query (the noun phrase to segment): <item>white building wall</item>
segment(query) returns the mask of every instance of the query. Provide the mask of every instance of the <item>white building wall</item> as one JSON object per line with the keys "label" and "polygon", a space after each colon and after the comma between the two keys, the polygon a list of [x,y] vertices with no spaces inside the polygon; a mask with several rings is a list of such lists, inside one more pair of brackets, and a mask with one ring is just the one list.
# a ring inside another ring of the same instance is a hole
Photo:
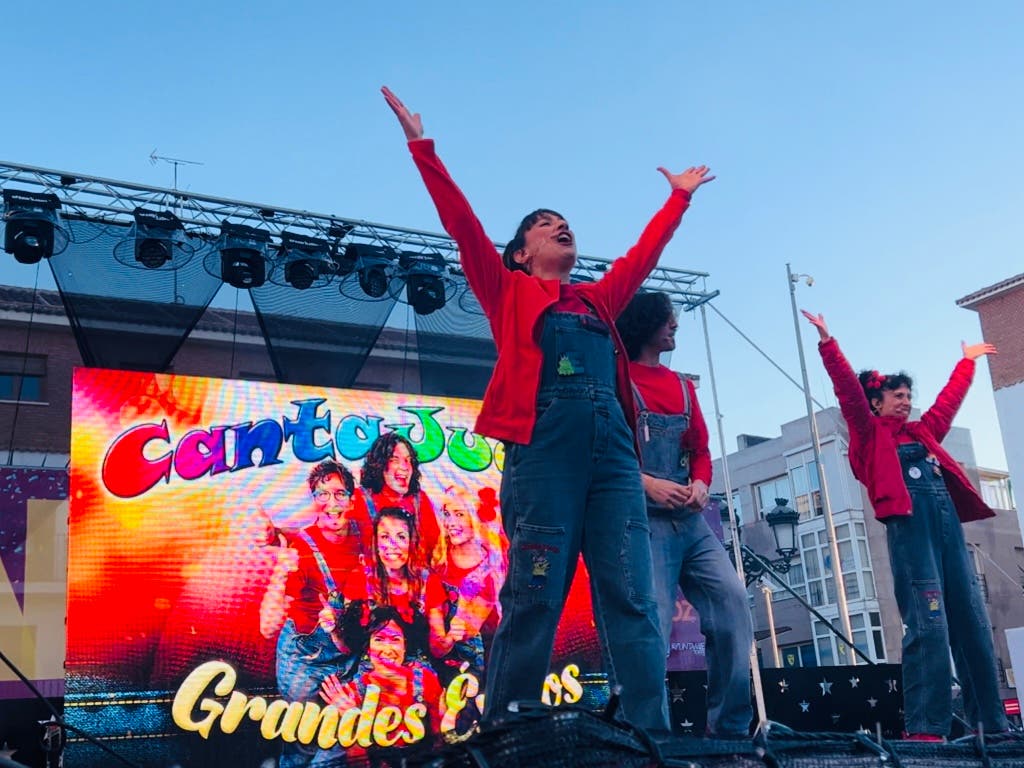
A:
{"label": "white building wall", "polygon": [[1020,529],[1024,529],[1024,504],[1021,499],[1024,489],[1024,381],[1013,385],[995,390],[994,396],[1010,478],[1017,504],[1018,523]]}

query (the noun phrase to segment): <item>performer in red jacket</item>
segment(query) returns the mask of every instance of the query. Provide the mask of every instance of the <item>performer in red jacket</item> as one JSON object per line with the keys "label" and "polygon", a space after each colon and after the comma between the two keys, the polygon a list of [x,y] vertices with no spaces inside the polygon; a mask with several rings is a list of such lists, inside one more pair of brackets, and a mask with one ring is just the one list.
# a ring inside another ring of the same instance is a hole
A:
{"label": "performer in red jacket", "polygon": [[961,523],[994,516],[957,462],[941,445],[969,389],[978,356],[997,353],[993,344],[962,345],[963,355],[934,405],[922,414],[920,421],[909,421],[913,383],[907,374],[883,375],[875,371],[854,372],[829,332],[823,316],[802,312],[820,335],[819,349],[849,429],[849,458],[855,477],[865,485],[878,519],[886,524],[895,595],[905,628],[903,643],[903,682],[905,725],[909,739],[940,740],[949,734],[952,719],[950,645],[963,691],[967,720],[982,724],[986,732],[1007,731],[1008,725],[1000,700],[991,626],[963,535]]}
{"label": "performer in red jacket", "polygon": [[596,627],[608,655],[610,683],[622,685],[622,713],[634,725],[662,733],[668,730],[664,659],[653,592],[649,531],[630,421],[634,418],[627,360],[613,322],[651,271],[698,187],[713,178],[703,166],[676,175],[659,168],[672,187],[668,200],[644,230],[637,244],[596,283],[570,284],[570,275],[576,261],[576,240],[563,216],[544,208],[527,215],[501,255],[435,153],[433,142],[423,138],[422,121],[385,87],[384,94],[404,130],[412,154],[447,232],[456,240],[466,278],[490,323],[499,356],[476,425],[476,431],[507,443],[500,504],[510,545],[508,574],[500,594],[502,616],[488,661],[484,720],[502,717],[513,700],[538,701],[548,669],[556,628],[581,549],[591,575]]}

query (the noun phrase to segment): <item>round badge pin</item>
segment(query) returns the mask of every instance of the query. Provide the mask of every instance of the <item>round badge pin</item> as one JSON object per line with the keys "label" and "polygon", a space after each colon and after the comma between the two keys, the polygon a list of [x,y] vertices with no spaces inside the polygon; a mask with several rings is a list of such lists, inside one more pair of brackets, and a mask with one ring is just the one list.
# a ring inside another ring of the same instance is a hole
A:
{"label": "round badge pin", "polygon": [[917,467],[915,466],[908,469],[908,475],[913,479],[920,479],[922,476],[922,471]]}

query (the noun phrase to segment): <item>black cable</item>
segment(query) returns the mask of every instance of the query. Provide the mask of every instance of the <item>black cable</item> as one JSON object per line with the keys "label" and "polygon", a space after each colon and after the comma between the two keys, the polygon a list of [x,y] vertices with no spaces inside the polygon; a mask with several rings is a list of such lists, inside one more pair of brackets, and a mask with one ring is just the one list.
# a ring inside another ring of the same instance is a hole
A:
{"label": "black cable", "polygon": [[142,768],[139,765],[129,760],[112,749],[98,739],[82,729],[68,723],[52,704],[0,649],[0,659],[39,700],[43,702],[51,713],[54,721],[63,728],[80,736],[90,743],[117,759],[130,768]]}

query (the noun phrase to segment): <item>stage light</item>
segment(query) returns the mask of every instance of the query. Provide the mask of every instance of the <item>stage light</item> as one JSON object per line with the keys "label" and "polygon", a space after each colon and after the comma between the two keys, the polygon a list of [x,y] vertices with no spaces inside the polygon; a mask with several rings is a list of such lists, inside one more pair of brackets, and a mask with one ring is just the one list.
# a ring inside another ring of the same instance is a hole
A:
{"label": "stage light", "polygon": [[406,300],[418,315],[427,315],[444,307],[446,303],[449,286],[454,286],[448,274],[444,257],[436,253],[411,253],[405,252],[400,255],[399,265],[403,272],[405,282]]}
{"label": "stage light", "polygon": [[357,273],[358,284],[364,296],[353,296],[343,288],[342,292],[351,298],[362,298],[381,299],[387,295],[392,276],[393,267],[397,254],[392,248],[368,244],[349,244],[345,249],[341,262],[343,270]]}
{"label": "stage light", "polygon": [[282,276],[285,283],[299,290],[304,290],[314,286],[326,285],[337,271],[337,266],[330,254],[330,244],[325,240],[285,231],[281,235],[281,245],[279,251],[279,264],[281,268],[274,271],[271,281],[278,282]]}
{"label": "stage light", "polygon": [[60,226],[58,211],[60,202],[56,195],[49,193],[36,193],[20,190],[8,189],[3,191],[5,232],[4,249],[13,255],[18,262],[25,264],[34,264],[64,250],[68,241],[67,235]]}
{"label": "stage light", "polygon": [[[151,211],[140,207],[134,210],[135,227],[133,251],[134,260],[148,269],[159,269],[169,262],[173,262],[178,254],[184,255],[186,261],[194,252],[194,248],[184,240],[184,226],[178,217],[169,211]],[[175,266],[180,266],[183,260],[180,255]],[[115,245],[115,256],[118,256],[119,247]]]}
{"label": "stage light", "polygon": [[221,258],[221,278],[231,286],[241,289],[251,289],[260,287],[266,282],[266,264],[265,253],[270,237],[268,232],[244,225],[224,221],[221,226],[221,233],[218,246]]}

